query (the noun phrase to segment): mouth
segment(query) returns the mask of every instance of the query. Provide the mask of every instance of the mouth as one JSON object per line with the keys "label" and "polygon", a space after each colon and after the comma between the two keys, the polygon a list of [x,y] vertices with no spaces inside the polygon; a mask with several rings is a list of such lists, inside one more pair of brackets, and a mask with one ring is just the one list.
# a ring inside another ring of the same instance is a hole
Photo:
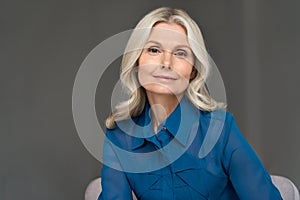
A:
{"label": "mouth", "polygon": [[163,81],[169,82],[170,81],[174,81],[178,79],[176,78],[171,76],[161,75],[154,75],[153,77],[156,79]]}

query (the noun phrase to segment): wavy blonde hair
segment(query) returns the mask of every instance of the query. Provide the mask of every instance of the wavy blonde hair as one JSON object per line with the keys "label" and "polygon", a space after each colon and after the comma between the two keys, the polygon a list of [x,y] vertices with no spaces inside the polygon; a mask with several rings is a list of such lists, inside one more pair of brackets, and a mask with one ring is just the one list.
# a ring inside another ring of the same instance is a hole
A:
{"label": "wavy blonde hair", "polygon": [[114,109],[106,120],[106,127],[112,130],[115,126],[115,122],[125,120],[131,117],[135,117],[141,114],[144,108],[147,96],[144,88],[140,86],[137,76],[136,70],[137,62],[140,56],[146,42],[154,25],[161,22],[170,23],[175,23],[183,26],[186,30],[188,38],[188,41],[195,57],[194,67],[196,74],[189,84],[185,92],[185,94],[190,101],[198,108],[205,111],[212,111],[225,108],[225,104],[216,102],[208,93],[205,83],[209,73],[210,65],[209,59],[201,32],[198,26],[188,14],[182,10],[165,7],[162,7],[154,10],[142,18],[136,26],[131,35],[128,42],[122,59],[120,79],[124,87],[128,89],[131,95],[129,99],[116,105]]}

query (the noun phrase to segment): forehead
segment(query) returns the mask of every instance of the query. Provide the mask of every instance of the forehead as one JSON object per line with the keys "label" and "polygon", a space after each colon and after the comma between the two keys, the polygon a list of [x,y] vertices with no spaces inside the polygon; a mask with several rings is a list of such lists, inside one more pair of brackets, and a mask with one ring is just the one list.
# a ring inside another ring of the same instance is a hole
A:
{"label": "forehead", "polygon": [[189,46],[188,42],[187,35],[186,31],[184,27],[175,23],[168,23],[163,22],[156,24],[152,29],[148,39],[148,41],[153,41],[158,42],[165,45],[185,45]]}

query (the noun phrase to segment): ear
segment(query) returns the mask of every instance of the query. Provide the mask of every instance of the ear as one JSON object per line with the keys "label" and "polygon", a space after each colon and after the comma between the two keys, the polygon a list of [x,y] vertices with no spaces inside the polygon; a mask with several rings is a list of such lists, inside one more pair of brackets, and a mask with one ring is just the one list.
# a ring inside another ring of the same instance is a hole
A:
{"label": "ear", "polygon": [[195,67],[193,67],[190,77],[190,81],[194,79],[196,77],[197,73],[197,71]]}

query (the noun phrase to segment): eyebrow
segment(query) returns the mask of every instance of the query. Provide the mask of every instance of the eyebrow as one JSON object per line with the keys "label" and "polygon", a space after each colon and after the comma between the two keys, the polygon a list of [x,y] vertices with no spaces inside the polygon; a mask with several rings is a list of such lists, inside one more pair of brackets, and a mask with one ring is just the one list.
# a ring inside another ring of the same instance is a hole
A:
{"label": "eyebrow", "polygon": [[[175,48],[187,48],[191,51],[193,52],[190,46],[183,44],[184,45],[178,44],[180,45],[175,46]],[[146,42],[145,45],[150,44],[148,43],[152,43],[156,44],[161,47],[162,45],[162,44],[158,42],[153,40],[150,40]]]}

